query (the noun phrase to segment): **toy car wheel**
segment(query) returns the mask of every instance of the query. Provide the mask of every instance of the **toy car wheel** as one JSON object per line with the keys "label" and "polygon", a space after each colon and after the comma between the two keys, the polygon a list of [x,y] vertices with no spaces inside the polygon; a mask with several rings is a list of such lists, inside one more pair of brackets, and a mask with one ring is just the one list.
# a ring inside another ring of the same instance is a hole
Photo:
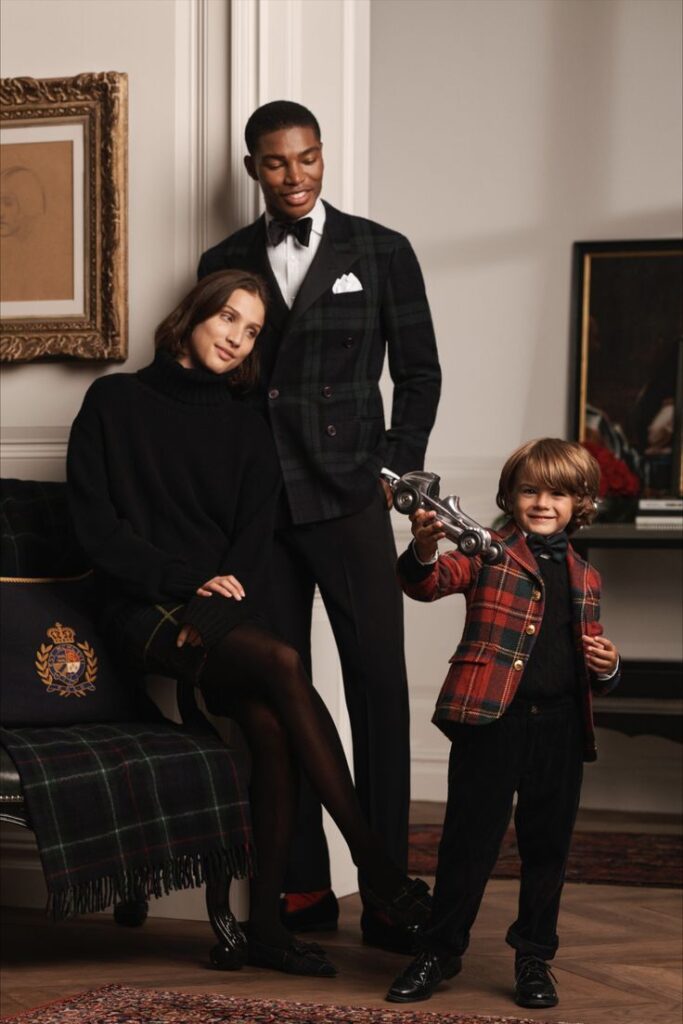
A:
{"label": "toy car wheel", "polygon": [[497,564],[501,559],[503,555],[503,549],[501,544],[494,540],[490,545],[488,550],[484,556],[484,562],[490,565]]}
{"label": "toy car wheel", "polygon": [[404,483],[399,483],[396,488],[394,494],[394,506],[399,513],[408,515],[417,510],[420,504],[420,496],[417,490],[413,487]]}
{"label": "toy car wheel", "polygon": [[469,557],[475,556],[481,551],[482,545],[482,541],[478,534],[473,531],[464,531],[461,535],[458,541],[458,547],[461,552]]}

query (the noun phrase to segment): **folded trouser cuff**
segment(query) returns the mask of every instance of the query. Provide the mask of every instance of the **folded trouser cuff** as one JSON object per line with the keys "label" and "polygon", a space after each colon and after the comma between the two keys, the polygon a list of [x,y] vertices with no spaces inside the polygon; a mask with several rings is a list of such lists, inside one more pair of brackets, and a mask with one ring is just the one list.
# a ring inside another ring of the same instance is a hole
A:
{"label": "folded trouser cuff", "polygon": [[531,941],[530,939],[524,937],[515,930],[514,924],[508,930],[506,937],[506,942],[520,954],[536,956],[544,960],[552,960],[556,954],[559,943],[556,935],[553,944],[545,944]]}

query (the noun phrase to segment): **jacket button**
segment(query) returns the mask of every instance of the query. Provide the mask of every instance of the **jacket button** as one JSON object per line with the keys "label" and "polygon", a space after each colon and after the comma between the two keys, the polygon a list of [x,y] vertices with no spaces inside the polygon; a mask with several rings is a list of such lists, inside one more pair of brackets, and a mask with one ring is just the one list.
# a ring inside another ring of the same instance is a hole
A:
{"label": "jacket button", "polygon": [[524,666],[524,662],[520,659],[518,659],[513,662],[513,669],[516,671],[521,671]]}
{"label": "jacket button", "polygon": [[335,426],[331,424],[326,427],[326,432],[328,436],[332,437],[336,436],[337,430]]}
{"label": "jacket button", "polygon": [[533,704],[530,707],[530,713],[533,715],[537,715],[539,712],[539,708],[537,705]]}
{"label": "jacket button", "polygon": [[525,632],[529,635],[534,635],[536,631],[536,626],[532,624],[531,624],[526,627],[526,628]]}
{"label": "jacket button", "polygon": [[278,388],[271,388],[268,392],[269,399],[274,400],[278,398],[280,393]]}
{"label": "jacket button", "polygon": [[534,589],[531,595],[531,599],[534,601],[538,601],[541,599],[542,595],[541,591],[537,589]]}
{"label": "jacket button", "polygon": [[350,336],[345,339],[343,343],[344,347],[348,349],[354,346],[354,338]]}
{"label": "jacket button", "polygon": [[331,386],[324,386],[321,390],[322,396],[326,398],[330,398],[333,393]]}

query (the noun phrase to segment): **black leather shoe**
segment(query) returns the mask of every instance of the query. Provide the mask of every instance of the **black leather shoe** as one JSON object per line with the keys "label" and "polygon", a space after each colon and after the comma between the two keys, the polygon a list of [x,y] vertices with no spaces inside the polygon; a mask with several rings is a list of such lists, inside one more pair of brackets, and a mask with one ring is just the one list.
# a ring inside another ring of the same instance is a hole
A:
{"label": "black leather shoe", "polygon": [[329,890],[323,898],[303,909],[294,911],[287,911],[285,898],[280,901],[280,919],[283,925],[290,931],[294,933],[326,931],[336,931],[338,926],[339,908],[337,899],[333,891]]}
{"label": "black leather shoe", "polygon": [[366,886],[361,886],[361,894],[364,904],[386,914],[393,924],[406,927],[425,924],[431,912],[431,898],[428,885],[421,879],[413,879],[406,877],[398,889],[391,898],[383,898]]}
{"label": "black leather shoe", "polygon": [[285,948],[266,944],[250,936],[248,938],[246,962],[250,965],[263,967],[292,974],[320,977],[333,977],[337,975],[337,970],[324,954],[312,950],[310,945],[298,943],[295,939],[291,945]]}
{"label": "black leather shoe", "polygon": [[387,1001],[404,1003],[429,999],[432,995],[434,990],[442,981],[453,977],[460,972],[462,965],[461,957],[454,955],[446,955],[426,950],[417,956],[401,975],[395,979],[385,997]]}
{"label": "black leather shoe", "polygon": [[361,918],[361,925],[362,939],[364,944],[382,949],[391,952],[414,956],[423,948],[424,944],[421,938],[421,928],[417,925],[405,927],[393,925],[382,919],[379,914],[371,910],[364,909]]}
{"label": "black leather shoe", "polygon": [[534,955],[518,955],[515,960],[515,988],[514,997],[517,1005],[527,1008],[544,1008],[556,1006],[559,1000],[553,983],[556,979],[546,961]]}

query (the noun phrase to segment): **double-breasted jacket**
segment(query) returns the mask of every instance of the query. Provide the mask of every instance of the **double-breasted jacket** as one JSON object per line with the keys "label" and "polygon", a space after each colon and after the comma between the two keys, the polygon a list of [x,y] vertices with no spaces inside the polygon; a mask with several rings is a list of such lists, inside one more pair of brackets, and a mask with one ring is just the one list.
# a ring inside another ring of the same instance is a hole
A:
{"label": "double-breasted jacket", "polygon": [[[258,342],[262,369],[260,387],[255,399],[269,420],[280,459],[289,506],[294,524],[320,521],[348,514],[367,505],[378,486],[379,472],[383,464],[400,474],[422,466],[429,433],[434,422],[440,390],[440,374],[433,328],[420,267],[407,238],[372,221],[342,213],[326,203],[326,220],[320,244],[291,310],[284,302],[267,258],[264,216],[204,253],[199,266],[199,277],[220,269],[239,268],[262,274],[270,287],[271,296],[266,323]],[[387,430],[379,382],[386,355],[393,383],[391,422]],[[334,290],[335,281],[352,273],[356,290]]]}

